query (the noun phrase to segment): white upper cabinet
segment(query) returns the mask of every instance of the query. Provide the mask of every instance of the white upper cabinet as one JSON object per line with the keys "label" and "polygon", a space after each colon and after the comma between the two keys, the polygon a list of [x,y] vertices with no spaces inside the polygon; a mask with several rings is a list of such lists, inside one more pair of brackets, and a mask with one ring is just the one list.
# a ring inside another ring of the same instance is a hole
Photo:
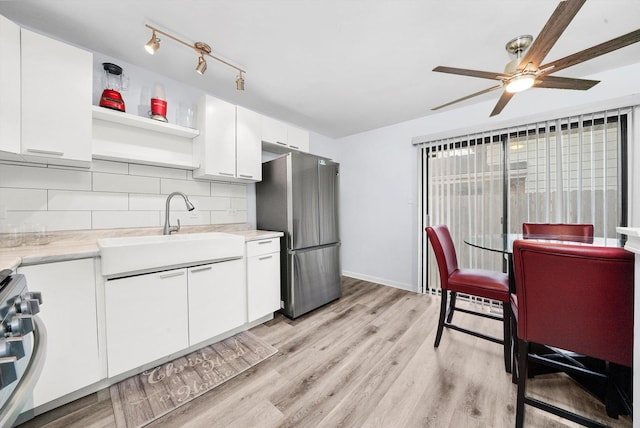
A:
{"label": "white upper cabinet", "polygon": [[194,177],[198,178],[223,179],[231,181],[252,182],[261,180],[260,124],[256,113],[240,108],[238,113],[235,105],[206,95],[201,98],[198,108],[198,122],[200,129],[200,135],[194,139],[194,158],[201,164],[194,172]]}
{"label": "white upper cabinet", "polygon": [[262,141],[269,143],[276,144],[287,148],[287,125],[284,123],[269,117],[263,115],[262,120]]}
{"label": "white upper cabinet", "polygon": [[91,137],[92,115],[91,105],[92,89],[92,54],[88,52],[21,28],[21,139],[21,152],[25,160],[75,166],[89,166],[91,159]]}
{"label": "white upper cabinet", "polygon": [[239,178],[256,181],[262,180],[261,152],[261,137],[260,133],[262,116],[257,113],[239,106],[236,109],[236,128],[237,174]]}
{"label": "white upper cabinet", "polygon": [[[15,154],[20,153],[20,122],[21,118],[20,103],[20,26],[0,15],[0,58],[2,58],[2,66],[0,66],[0,92],[2,96],[2,102],[0,102],[0,151]],[[3,152],[3,158],[8,157]]]}
{"label": "white upper cabinet", "polygon": [[292,126],[269,117],[262,116],[262,140],[265,150],[277,153],[285,153],[294,150],[305,152],[309,152],[309,132],[305,130]]}
{"label": "white upper cabinet", "polygon": [[305,130],[291,126],[287,126],[288,138],[288,144],[289,148],[290,148],[304,152],[309,152],[309,132]]}

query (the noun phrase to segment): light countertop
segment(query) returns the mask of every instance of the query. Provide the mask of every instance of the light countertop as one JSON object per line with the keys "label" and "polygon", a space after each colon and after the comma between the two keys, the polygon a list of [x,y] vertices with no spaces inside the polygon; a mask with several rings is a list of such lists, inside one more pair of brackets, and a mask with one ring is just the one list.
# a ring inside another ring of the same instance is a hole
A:
{"label": "light countertop", "polygon": [[[50,232],[49,237],[49,243],[44,245],[24,245],[16,247],[0,248],[0,269],[14,269],[21,265],[29,265],[95,257],[100,257],[100,251],[96,242],[100,239],[110,237],[157,235],[162,233],[162,228],[134,228],[130,229],[118,229],[71,231]],[[245,238],[245,242],[263,239],[277,238],[283,236],[282,232],[255,230],[250,230],[246,224],[231,224],[227,225],[183,226],[179,233],[191,233],[222,232],[240,235]]]}

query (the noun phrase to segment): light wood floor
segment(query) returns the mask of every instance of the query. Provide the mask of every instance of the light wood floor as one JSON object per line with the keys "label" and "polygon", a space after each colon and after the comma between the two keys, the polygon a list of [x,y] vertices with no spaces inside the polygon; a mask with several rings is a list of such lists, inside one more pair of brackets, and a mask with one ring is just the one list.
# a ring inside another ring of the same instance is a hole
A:
{"label": "light wood floor", "polygon": [[[273,320],[250,330],[280,350],[275,356],[149,425],[154,428],[167,427],[490,427],[514,427],[516,387],[504,370],[501,346],[446,329],[439,349],[433,348],[440,298],[435,296],[418,294],[344,277],[342,299],[293,321],[279,315]],[[22,425],[26,427],[113,427],[114,418],[108,393],[97,393],[43,415]],[[539,385],[542,396],[614,426],[631,427],[633,422],[627,417],[616,420],[607,417],[603,406],[562,375],[548,375],[533,379],[530,385]],[[565,427],[573,424],[527,406],[525,427]],[[502,333],[500,323],[456,313],[458,322],[467,322],[498,336]]]}

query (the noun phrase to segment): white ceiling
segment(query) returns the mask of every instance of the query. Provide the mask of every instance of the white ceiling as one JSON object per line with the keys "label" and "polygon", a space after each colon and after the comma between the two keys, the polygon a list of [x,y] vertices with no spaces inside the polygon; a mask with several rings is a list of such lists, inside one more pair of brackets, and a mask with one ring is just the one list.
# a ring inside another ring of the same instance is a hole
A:
{"label": "white ceiling", "polygon": [[[494,81],[431,72],[435,66],[440,65],[501,72],[509,59],[504,47],[507,41],[522,34],[537,35],[557,5],[557,0],[182,0],[20,0],[0,2],[0,14],[21,24],[75,44],[167,76],[237,104],[335,138],[433,114],[433,107],[494,85]],[[588,0],[547,57],[547,62],[570,54],[634,30],[640,27],[640,0]],[[153,57],[142,49],[151,35],[146,22],[190,42],[203,41],[212,46],[214,53],[247,70],[245,92],[235,90],[236,71],[211,59],[206,74],[202,76],[194,72],[197,57],[193,52],[167,39]],[[557,73],[562,76],[580,77],[640,61],[640,43],[633,45]],[[498,98],[499,90],[451,107]],[[559,90],[533,89],[554,95]]]}

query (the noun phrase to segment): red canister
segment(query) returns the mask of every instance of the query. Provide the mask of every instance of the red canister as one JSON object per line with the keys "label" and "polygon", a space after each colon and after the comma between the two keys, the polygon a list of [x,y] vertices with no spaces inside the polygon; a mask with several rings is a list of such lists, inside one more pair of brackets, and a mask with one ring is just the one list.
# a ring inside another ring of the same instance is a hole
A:
{"label": "red canister", "polygon": [[158,98],[151,98],[151,113],[152,117],[155,116],[160,116],[164,118],[166,121],[167,107],[167,103],[165,100]]}

